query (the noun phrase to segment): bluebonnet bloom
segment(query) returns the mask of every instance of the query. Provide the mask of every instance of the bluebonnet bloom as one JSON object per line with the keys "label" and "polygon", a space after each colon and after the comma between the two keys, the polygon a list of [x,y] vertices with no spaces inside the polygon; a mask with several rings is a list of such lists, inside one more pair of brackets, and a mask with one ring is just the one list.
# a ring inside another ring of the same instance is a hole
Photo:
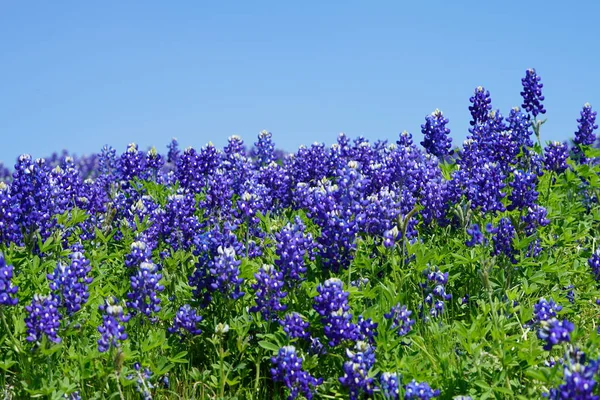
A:
{"label": "bluebonnet bloom", "polygon": [[497,228],[492,226],[494,225],[488,224],[487,229],[488,232],[494,235],[492,239],[494,244],[494,248],[492,252],[493,255],[498,255],[503,254],[508,257],[513,264],[517,262],[515,255],[516,252],[513,246],[513,239],[515,236],[516,232],[514,227],[509,219],[504,217],[499,220]]}
{"label": "bluebonnet bloom", "polygon": [[126,303],[134,315],[139,312],[154,320],[153,315],[161,310],[159,297],[158,299],[158,292],[164,291],[164,286],[158,283],[162,278],[162,274],[157,272],[157,266],[151,262],[146,261],[141,263],[139,267],[130,278],[131,289],[127,294],[128,301]]}
{"label": "bluebonnet bloom", "polygon": [[140,267],[141,263],[147,260],[151,257],[151,250],[147,244],[143,240],[139,240],[131,243],[131,251],[125,257],[125,266],[129,268]]}
{"label": "bluebonnet bloom", "polygon": [[198,315],[195,309],[194,309],[188,304],[184,304],[186,305],[180,307],[175,316],[173,321],[173,325],[167,329],[168,331],[173,334],[177,333],[182,336],[189,334],[193,336],[199,335],[203,332],[197,325],[203,320],[202,316]]}
{"label": "bluebonnet bloom", "polygon": [[405,394],[404,399],[409,400],[428,400],[432,398],[437,397],[441,394],[439,389],[433,390],[428,383],[424,382],[420,383],[417,382],[413,379],[411,382],[405,385]]}
{"label": "bluebonnet bloom", "polygon": [[555,303],[552,299],[548,302],[545,298],[541,298],[534,306],[534,317],[528,324],[538,326],[537,334],[538,338],[545,341],[544,350],[551,350],[553,346],[561,342],[570,342],[570,334],[574,329],[574,325],[566,319],[561,321],[557,317],[557,312],[562,311],[562,306]]}
{"label": "bluebonnet bloom", "polygon": [[348,299],[349,293],[343,290],[343,284],[341,280],[337,278],[330,278],[316,288],[319,294],[314,298],[313,307],[321,317],[321,320],[324,325],[325,334],[330,341],[329,344],[333,347],[345,340],[357,340],[359,333],[358,327],[351,322],[352,316],[348,311],[349,310]]}
{"label": "bluebonnet bloom", "polygon": [[508,197],[509,201],[511,202],[507,208],[510,211],[517,209],[525,209],[533,206],[538,197],[538,192],[535,190],[537,182],[537,176],[536,174],[519,170],[515,170],[513,173],[513,179],[509,184],[512,190],[510,195]]}
{"label": "bluebonnet bloom", "polygon": [[128,322],[130,318],[130,314],[124,314],[123,307],[119,306],[115,297],[110,299],[106,300],[105,304],[100,305],[98,309],[103,313],[102,318],[102,323],[98,328],[98,332],[102,335],[98,341],[98,348],[99,352],[106,352],[112,347],[120,347],[119,341],[127,340],[128,336],[125,330],[124,323]]}
{"label": "bluebonnet bloom", "polygon": [[480,86],[475,89],[474,95],[469,99],[472,104],[469,108],[472,118],[470,122],[472,126],[483,123],[487,121],[489,111],[492,109],[491,102],[490,93],[481,86]]}
{"label": "bluebonnet bloom", "polygon": [[523,98],[523,102],[522,107],[529,113],[535,117],[539,114],[544,114],[546,111],[543,106],[544,97],[542,94],[543,83],[540,83],[541,77],[537,75],[535,69],[531,68],[526,71],[526,76],[522,80],[523,91],[520,93]]}
{"label": "bluebonnet bloom", "polygon": [[281,348],[276,356],[271,359],[273,366],[271,373],[274,381],[279,382],[283,382],[290,392],[288,400],[296,399],[300,394],[309,400],[313,397],[316,386],[322,383],[322,379],[315,378],[302,369],[303,359],[297,355],[295,346],[285,346]]}
{"label": "bluebonnet bloom", "polygon": [[451,138],[449,137],[450,129],[446,128],[446,124],[448,123],[448,119],[444,117],[442,112],[437,109],[431,114],[426,117],[426,123],[421,126],[421,131],[424,135],[424,139],[421,143],[428,153],[432,154],[440,158],[450,154],[451,142]]}
{"label": "bluebonnet bloom", "polygon": [[0,243],[7,245],[11,242],[19,243],[21,236],[20,228],[17,222],[20,211],[20,207],[16,201],[14,201],[10,193],[10,187],[4,182],[0,181]]}
{"label": "bluebonnet bloom", "polygon": [[134,366],[135,374],[131,374],[126,377],[130,380],[136,379],[136,391],[141,395],[144,400],[151,400],[152,396],[151,392],[154,386],[150,381],[152,374],[151,370],[148,368],[142,368],[139,363],[135,363]]}
{"label": "bluebonnet bloom", "polygon": [[488,243],[487,242],[487,240],[484,236],[480,229],[478,224],[472,224],[471,227],[466,229],[467,234],[468,234],[472,237],[464,243],[469,247],[474,247],[475,245]]}
{"label": "bluebonnet bloom", "polygon": [[301,315],[295,312],[293,312],[285,315],[283,319],[279,321],[280,325],[282,326],[284,331],[290,339],[299,338],[309,339],[310,335],[308,331],[309,326],[310,326],[308,322],[304,321]]}
{"label": "bluebonnet bloom", "polygon": [[538,338],[546,342],[543,347],[544,349],[549,351],[556,345],[561,342],[570,342],[570,334],[574,329],[574,324],[565,319],[561,321],[555,318],[549,320],[540,322],[540,327],[537,332]]}
{"label": "bluebonnet bloom", "polygon": [[172,138],[171,142],[167,145],[168,150],[167,157],[167,162],[173,164],[177,164],[177,162],[179,158],[180,153],[178,145],[178,142],[176,138]]}
{"label": "bluebonnet bloom", "polygon": [[379,381],[381,392],[385,400],[399,400],[399,390],[400,386],[401,378],[397,373],[385,372],[380,375]]}
{"label": "bluebonnet bloom", "polygon": [[13,265],[7,265],[4,257],[2,253],[0,253],[0,306],[12,306],[18,304],[18,298],[14,295],[16,295],[18,291],[18,287],[12,284],[13,272]]}
{"label": "bluebonnet bloom", "polygon": [[[419,284],[423,290],[425,304],[429,305],[429,314],[433,317],[438,317],[443,313],[445,306],[445,302],[451,299],[452,295],[446,292],[445,287],[448,281],[448,272],[442,273],[436,266],[433,270],[429,268],[423,271],[423,274],[426,278],[426,282]],[[423,310],[423,305],[421,305],[421,314]],[[426,320],[426,315],[422,317]]]}
{"label": "bluebonnet bloom", "polygon": [[27,335],[26,340],[30,342],[34,342],[39,343],[44,335],[51,341],[55,343],[59,343],[63,340],[58,336],[58,330],[60,326],[61,316],[58,310],[59,303],[58,298],[52,295],[44,296],[35,293],[31,305],[24,307],[28,313],[25,322],[27,329]]}
{"label": "bluebonnet bloom", "polygon": [[377,330],[378,324],[373,322],[371,318],[366,319],[360,314],[357,322],[358,332],[359,330],[358,340],[364,341],[370,344],[375,344],[375,338],[378,334]]}
{"label": "bluebonnet bloom", "polygon": [[80,251],[75,251],[70,255],[71,263],[67,265],[59,262],[53,273],[46,276],[51,281],[49,285],[51,290],[55,291],[57,296],[60,300],[60,306],[65,308],[67,315],[70,315],[80,310],[82,306],[86,303],[89,297],[88,285],[92,283],[93,278],[88,275],[91,270],[90,261],[86,259]]}
{"label": "bluebonnet bloom", "polygon": [[412,311],[408,310],[406,306],[399,303],[392,307],[389,313],[384,313],[384,317],[392,321],[391,329],[397,329],[397,336],[404,336],[409,333],[416,320],[410,318]]}
{"label": "bluebonnet bloom", "polygon": [[557,388],[550,389],[550,392],[543,395],[551,400],[600,400],[600,396],[594,394],[597,383],[595,379],[597,373],[600,366],[599,360],[587,360],[584,353],[575,348],[570,348],[565,356],[565,360],[562,362],[563,370],[563,383]]}
{"label": "bluebonnet bloom", "polygon": [[530,147],[534,145],[530,137],[532,132],[530,128],[532,123],[529,117],[521,111],[519,107],[513,107],[510,112],[506,120],[508,124],[507,129],[511,134],[511,140],[515,142],[517,153],[524,147]]}
{"label": "bluebonnet bloom", "polygon": [[559,174],[563,172],[568,168],[567,161],[569,154],[569,150],[567,144],[556,141],[554,141],[544,148],[544,167],[547,171],[551,171],[555,172]]}
{"label": "bluebonnet bloom", "polygon": [[138,145],[135,143],[130,143],[124,153],[120,157],[117,162],[118,170],[120,177],[123,182],[124,187],[129,187],[128,181],[136,177],[144,178],[146,166],[144,154],[138,150]]}
{"label": "bluebonnet bloom", "polygon": [[596,280],[596,281],[600,281],[600,248],[598,248],[592,255],[588,260],[588,265],[589,265]]}
{"label": "bluebonnet bloom", "polygon": [[272,140],[272,134],[265,130],[264,130],[259,133],[258,140],[255,144],[256,150],[256,163],[258,167],[262,166],[267,165],[274,161],[275,161],[275,148],[274,144]]}
{"label": "bluebonnet bloom", "polygon": [[587,146],[593,145],[596,140],[596,137],[593,131],[599,127],[595,123],[597,112],[593,111],[591,105],[587,102],[583,107],[583,108],[580,114],[581,115],[579,119],[577,119],[578,125],[578,129],[575,133],[574,143],[578,145],[582,145]]}
{"label": "bluebonnet bloom", "polygon": [[343,368],[344,374],[339,380],[341,384],[349,389],[349,398],[352,400],[357,400],[362,393],[369,395],[373,394],[374,385],[373,378],[369,377],[369,373],[375,362],[375,357],[374,348],[366,342],[358,341],[355,346],[354,350],[347,350],[348,361],[344,362]]}
{"label": "bluebonnet bloom", "polygon": [[242,262],[235,259],[236,253],[233,247],[224,248],[220,247],[218,249],[218,254],[215,258],[209,270],[216,280],[210,285],[212,290],[215,291],[219,290],[225,293],[229,293],[232,299],[236,299],[241,297],[244,293],[239,289],[244,280],[239,277],[239,266]]}
{"label": "bluebonnet bloom", "polygon": [[252,289],[256,291],[255,296],[256,306],[252,306],[249,310],[251,312],[260,312],[264,320],[276,320],[278,311],[284,311],[287,307],[280,302],[288,294],[282,290],[284,285],[283,277],[283,273],[276,270],[274,266],[270,265],[263,265],[255,275],[257,282],[251,285]]}

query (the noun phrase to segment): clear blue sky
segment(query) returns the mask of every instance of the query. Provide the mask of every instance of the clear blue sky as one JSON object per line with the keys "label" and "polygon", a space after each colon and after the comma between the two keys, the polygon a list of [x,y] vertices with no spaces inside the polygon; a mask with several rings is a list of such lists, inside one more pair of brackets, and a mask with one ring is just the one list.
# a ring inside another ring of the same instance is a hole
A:
{"label": "clear blue sky", "polygon": [[600,110],[599,2],[588,0],[569,4],[557,1],[497,2],[476,1],[378,2],[282,2],[118,1],[0,2],[0,160],[12,166],[17,155],[26,152],[40,158],[65,148],[77,154],[96,152],[106,143],[123,152],[129,142],[136,142],[144,149],[153,144],[163,152],[171,137],[177,137],[182,147],[199,147],[210,141],[221,147],[231,134],[240,134],[249,145],[261,129],[270,130],[278,147],[293,151],[299,144],[320,141],[331,144],[341,130],[352,137],[395,140],[399,132],[406,129],[421,141],[420,127],[425,115],[439,107],[449,119],[455,145],[464,141],[469,121],[468,99],[476,86],[482,85],[491,91],[494,106],[507,115],[510,107],[520,104],[521,79],[526,68],[534,67],[543,78],[548,121],[543,132],[543,139],[562,140],[572,137],[581,106],[587,101]]}

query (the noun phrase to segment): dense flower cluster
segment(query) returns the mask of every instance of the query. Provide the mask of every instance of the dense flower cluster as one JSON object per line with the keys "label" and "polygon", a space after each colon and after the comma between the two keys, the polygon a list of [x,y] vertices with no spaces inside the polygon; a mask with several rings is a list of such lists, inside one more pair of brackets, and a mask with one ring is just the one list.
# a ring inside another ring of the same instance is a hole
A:
{"label": "dense flower cluster", "polygon": [[421,126],[421,131],[424,135],[424,139],[421,144],[427,152],[441,158],[450,154],[451,143],[452,139],[448,136],[450,133],[450,129],[446,128],[446,124],[448,123],[448,119],[444,117],[442,112],[436,109],[432,114],[427,116],[425,124]]}
{"label": "dense flower cluster", "polygon": [[284,331],[290,339],[299,338],[303,338],[308,339],[310,336],[309,332],[307,331],[310,325],[308,322],[304,321],[301,315],[295,312],[293,312],[285,315],[283,319],[278,322],[282,325]]}
{"label": "dense flower cluster", "polygon": [[561,342],[570,342],[570,334],[574,329],[574,325],[566,319],[561,321],[557,317],[557,312],[562,311],[562,306],[555,303],[552,299],[548,302],[545,298],[541,298],[534,306],[534,317],[530,323],[538,326],[537,337],[545,342],[544,347],[545,350],[551,350],[553,347]]}
{"label": "dense flower cluster", "polygon": [[353,350],[347,350],[348,361],[345,361],[343,367],[344,375],[339,378],[340,383],[349,389],[349,399],[354,400],[359,399],[361,394],[372,395],[374,388],[374,378],[369,376],[369,372],[375,363],[375,357],[374,348],[366,342],[358,341]]}
{"label": "dense flower cluster", "polygon": [[398,336],[404,336],[409,333],[416,320],[410,318],[412,311],[408,310],[406,306],[398,304],[391,308],[390,312],[384,314],[384,317],[392,321],[391,329],[394,329],[398,328],[396,332]]}
{"label": "dense flower cluster", "polygon": [[2,253],[0,253],[0,306],[12,306],[18,304],[18,298],[14,295],[16,295],[18,291],[18,287],[12,284],[13,272],[13,265],[7,265]]}
{"label": "dense flower cluster", "polygon": [[203,320],[202,316],[198,315],[196,310],[192,308],[189,304],[185,304],[184,306],[180,307],[175,316],[173,321],[173,325],[167,329],[172,334],[178,333],[182,336],[189,334],[193,336],[199,335],[203,332],[197,325]]}
{"label": "dense flower cluster", "polygon": [[61,319],[62,318],[58,310],[59,304],[58,298],[52,295],[44,296],[35,294],[30,305],[25,307],[28,314],[25,319],[25,323],[27,328],[27,341],[39,344],[43,336],[52,342],[59,343],[63,340],[58,335]]}
{"label": "dense flower cluster", "polygon": [[134,315],[139,312],[152,319],[154,314],[160,312],[160,299],[157,294],[164,290],[164,286],[158,283],[162,278],[162,274],[157,272],[158,266],[152,263],[146,261],[141,263],[138,269],[130,278],[131,289],[127,294],[127,305]]}
{"label": "dense flower cluster", "polygon": [[49,286],[55,292],[60,301],[60,306],[65,308],[67,315],[69,315],[79,311],[89,298],[88,285],[92,283],[93,278],[88,275],[91,270],[90,261],[85,258],[81,252],[75,251],[70,255],[71,263],[66,265],[59,262],[53,273],[46,276],[50,282]]}
{"label": "dense flower cluster", "polygon": [[296,399],[301,394],[308,400],[313,398],[315,387],[322,383],[322,379],[315,378],[302,369],[303,358],[298,357],[295,346],[285,346],[280,348],[278,354],[271,359],[273,366],[270,371],[274,381],[283,382],[290,392],[288,399]]}
{"label": "dense flower cluster", "polygon": [[330,278],[316,288],[319,294],[314,298],[313,307],[321,317],[326,337],[330,340],[329,345],[333,347],[345,340],[357,340],[359,334],[359,330],[357,326],[351,322],[353,316],[349,312],[348,298],[349,293],[343,290],[343,284],[341,280],[337,278]]}
{"label": "dense flower cluster", "polygon": [[599,400],[600,396],[594,394],[597,383],[595,379],[600,366],[600,360],[590,360],[588,361],[584,353],[575,348],[570,348],[566,355],[563,364],[563,383],[557,388],[553,388],[544,396],[552,400]]}
{"label": "dense flower cluster", "polygon": [[405,400],[427,400],[431,399],[440,395],[440,389],[433,390],[427,382],[418,383],[414,379],[405,386]]}
{"label": "dense flower cluster", "polygon": [[544,167],[546,170],[555,172],[559,174],[563,172],[568,168],[567,161],[569,154],[569,149],[566,143],[562,143],[555,141],[548,144],[544,149]]}
{"label": "dense flower cluster", "polygon": [[128,322],[131,316],[124,313],[123,307],[120,306],[115,298],[111,298],[97,308],[103,313],[102,318],[102,324],[97,328],[101,336],[97,343],[99,352],[106,352],[112,347],[120,347],[119,341],[127,340],[128,336],[125,330],[124,323]]}
{"label": "dense flower cluster", "polygon": [[543,84],[541,82],[541,77],[537,75],[535,69],[531,68],[526,71],[526,76],[522,80],[523,91],[520,93],[523,98],[523,102],[522,106],[524,109],[535,117],[539,114],[543,114],[547,111],[544,108],[542,103],[545,99],[542,93]]}
{"label": "dense flower cluster", "polygon": [[262,316],[265,320],[273,320],[277,319],[277,312],[286,310],[286,306],[279,302],[288,294],[282,290],[284,286],[283,274],[275,269],[273,265],[263,265],[255,275],[256,283],[251,285],[252,289],[256,291],[255,298],[256,305],[249,309],[250,312],[260,312]]}
{"label": "dense flower cluster", "polygon": [[[426,282],[420,284],[425,297],[424,302],[429,308],[429,314],[433,317],[438,317],[444,312],[445,301],[452,299],[452,294],[446,293],[445,287],[448,282],[448,272],[442,273],[436,266],[433,270],[429,268],[422,272],[426,279]],[[423,312],[423,305],[421,305],[421,310],[423,318],[427,318]]]}

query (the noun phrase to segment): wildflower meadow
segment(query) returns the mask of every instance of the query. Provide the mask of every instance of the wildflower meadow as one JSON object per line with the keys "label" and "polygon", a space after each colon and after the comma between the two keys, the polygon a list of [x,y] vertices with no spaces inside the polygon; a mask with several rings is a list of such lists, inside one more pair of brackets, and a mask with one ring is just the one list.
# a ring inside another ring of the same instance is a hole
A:
{"label": "wildflower meadow", "polygon": [[119,151],[107,145],[96,155],[73,157],[66,153],[38,160],[25,153],[9,168],[0,166],[0,394],[1,398],[101,399],[600,399],[600,248],[600,167],[595,110],[587,102],[573,119],[573,132],[565,143],[545,141],[544,129],[551,129],[552,110],[544,109],[543,83],[535,69],[526,70],[512,110],[495,110],[492,95],[481,85],[470,92],[470,130],[463,144],[452,143],[449,117],[437,109],[422,120],[420,144],[405,130],[392,142],[338,136],[333,145],[315,143],[288,154],[276,148],[273,135],[265,130],[247,146],[240,137],[232,136],[225,147],[180,148],[175,138],[162,153],[155,148],[144,151],[134,143]]}

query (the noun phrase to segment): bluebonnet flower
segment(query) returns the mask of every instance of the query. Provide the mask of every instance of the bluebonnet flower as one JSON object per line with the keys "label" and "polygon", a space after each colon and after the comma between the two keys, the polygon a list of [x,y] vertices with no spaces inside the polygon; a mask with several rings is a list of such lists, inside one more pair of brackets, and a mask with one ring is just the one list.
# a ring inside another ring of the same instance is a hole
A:
{"label": "bluebonnet flower", "polygon": [[13,199],[10,193],[10,187],[4,182],[0,181],[0,243],[7,245],[12,242],[19,243],[21,236],[20,228],[17,223],[20,210],[18,203]]}
{"label": "bluebonnet flower", "polygon": [[389,313],[384,313],[384,317],[392,321],[391,329],[397,329],[397,336],[404,336],[409,333],[416,320],[410,318],[412,311],[408,310],[406,306],[399,303],[392,307]]}
{"label": "bluebonnet flower", "polygon": [[424,382],[420,383],[417,382],[413,379],[411,382],[405,385],[405,394],[404,399],[409,400],[428,400],[432,398],[437,397],[441,394],[439,389],[433,390],[428,383]]}
{"label": "bluebonnet flower", "polygon": [[437,109],[431,114],[426,117],[426,123],[421,126],[421,131],[424,135],[424,139],[421,143],[428,153],[432,154],[440,158],[450,154],[451,143],[452,141],[450,137],[449,138],[450,129],[446,128],[446,124],[448,123],[448,119],[444,117],[442,112]]}
{"label": "bluebonnet flower", "polygon": [[58,298],[52,295],[44,296],[35,293],[31,305],[24,307],[28,313],[25,322],[27,329],[27,335],[26,340],[30,342],[34,342],[39,343],[44,335],[52,342],[59,343],[63,340],[58,336],[58,330],[60,326],[61,316],[58,310],[59,303]]}
{"label": "bluebonnet flower", "polygon": [[134,315],[139,312],[154,320],[153,315],[161,310],[158,292],[164,291],[164,286],[158,283],[162,278],[162,274],[157,272],[157,266],[151,262],[146,261],[141,263],[139,267],[136,271],[130,278],[131,289],[127,294],[128,301],[126,303]]}
{"label": "bluebonnet flower", "polygon": [[143,240],[139,240],[131,243],[131,251],[125,257],[125,266],[129,268],[140,267],[141,263],[151,258],[151,250]]}
{"label": "bluebonnet flower", "polygon": [[511,203],[507,208],[510,211],[517,209],[525,209],[529,207],[532,207],[537,200],[538,196],[538,192],[535,190],[537,182],[537,176],[536,174],[519,170],[515,170],[513,173],[513,179],[509,184],[512,190],[508,198]]}
{"label": "bluebonnet flower", "polygon": [[475,89],[474,95],[469,99],[472,104],[469,108],[472,118],[470,122],[472,126],[483,123],[487,121],[489,111],[492,109],[491,102],[490,93],[481,86],[480,86]]}
{"label": "bluebonnet flower", "polygon": [[213,291],[221,291],[224,293],[230,293],[230,296],[234,299],[240,298],[244,293],[239,289],[244,280],[239,277],[239,266],[242,262],[235,259],[236,253],[233,247],[225,247],[227,248],[218,247],[218,254],[215,258],[209,270],[216,280],[210,285]]}
{"label": "bluebonnet flower", "polygon": [[381,392],[385,400],[399,400],[399,390],[400,386],[401,378],[397,373],[385,372],[380,375],[379,381]]}
{"label": "bluebonnet flower", "polygon": [[482,233],[478,224],[472,224],[471,227],[466,229],[467,234],[468,234],[472,237],[464,243],[469,247],[474,247],[475,245],[488,243],[487,242],[487,240]]}
{"label": "bluebonnet flower", "polygon": [[308,322],[304,321],[301,315],[295,312],[293,312],[285,315],[283,319],[279,321],[280,325],[282,326],[284,331],[290,339],[299,338],[309,339],[310,335],[308,331],[309,326],[310,326]]}
{"label": "bluebonnet flower", "polygon": [[0,306],[12,306],[18,304],[18,298],[14,295],[16,295],[18,291],[18,287],[13,285],[11,281],[13,277],[13,265],[7,265],[4,257],[2,253],[0,253]]}
{"label": "bluebonnet flower", "polygon": [[324,345],[321,342],[319,338],[311,337],[309,338],[310,344],[308,351],[310,354],[320,356],[326,354],[327,352]]}
{"label": "bluebonnet flower", "polygon": [[258,140],[255,144],[256,150],[256,163],[259,167],[270,164],[271,162],[275,161],[275,153],[274,155],[275,148],[274,144],[272,140],[272,134],[265,130],[264,130],[259,133]]}
{"label": "bluebonnet flower", "polygon": [[322,379],[315,378],[302,369],[303,359],[297,355],[295,346],[285,346],[281,348],[276,356],[271,359],[273,366],[271,373],[274,381],[279,382],[283,382],[290,392],[288,400],[296,399],[300,394],[309,400],[313,397],[316,386],[322,383]]}
{"label": "bluebonnet flower", "polygon": [[530,147],[534,145],[530,138],[531,134],[531,119],[517,107],[513,107],[510,112],[506,120],[508,124],[507,128],[511,135],[511,139],[515,143],[517,152],[521,150],[524,147]]}
{"label": "bluebonnet flower", "polygon": [[353,351],[347,349],[347,355],[349,360],[344,363],[343,367],[344,375],[339,378],[340,383],[349,389],[349,398],[352,400],[357,400],[362,393],[369,395],[373,394],[374,384],[374,379],[368,375],[375,362],[374,348],[366,342],[358,341]]}
{"label": "bluebonnet flower", "polygon": [[357,322],[358,332],[359,330],[358,340],[364,341],[374,345],[375,341],[375,338],[378,334],[377,330],[378,324],[373,322],[371,318],[366,319],[360,314]]}
{"label": "bluebonnet flower", "polygon": [[509,219],[504,217],[500,219],[497,227],[494,227],[489,223],[486,230],[494,235],[492,239],[494,244],[494,248],[492,252],[493,255],[505,254],[513,264],[517,262],[515,255],[516,251],[513,246],[513,239],[516,233],[515,229]]}
{"label": "bluebonnet flower", "polygon": [[581,115],[579,119],[577,119],[578,125],[578,129],[575,133],[574,143],[578,145],[582,145],[587,146],[593,145],[596,140],[596,137],[593,131],[599,127],[595,123],[597,112],[593,111],[591,106],[589,103],[585,103],[580,114]]}
{"label": "bluebonnet flower", "polygon": [[129,187],[128,181],[136,177],[143,178],[146,170],[146,166],[144,154],[138,150],[138,145],[134,143],[130,143],[127,148],[127,149],[120,157],[117,163],[119,173],[122,181],[124,181],[124,187]]}
{"label": "bluebonnet flower", "polygon": [[[429,268],[423,271],[423,274],[426,278],[426,282],[419,284],[423,290],[425,304],[429,305],[429,314],[433,317],[439,317],[444,311],[445,302],[451,299],[453,295],[446,293],[445,286],[448,281],[448,272],[442,273],[436,266],[433,270]],[[421,315],[423,310],[423,305],[421,305]],[[423,314],[423,318],[426,319],[426,318]]]}
{"label": "bluebonnet flower", "polygon": [[136,379],[136,391],[141,395],[144,400],[152,400],[152,396],[151,392],[154,386],[150,381],[152,376],[152,372],[147,368],[142,368],[139,363],[135,363],[134,366],[135,374],[131,374],[126,377],[130,380]]}
{"label": "bluebonnet flower", "polygon": [[282,290],[284,285],[283,277],[283,273],[276,270],[274,266],[270,265],[263,265],[255,275],[257,282],[251,285],[252,289],[256,291],[255,296],[256,306],[250,307],[249,312],[260,312],[262,316],[265,320],[276,320],[278,311],[284,311],[287,307],[280,302],[288,294]]}
{"label": "bluebonnet flower", "polygon": [[177,162],[179,158],[180,153],[178,145],[178,142],[176,138],[172,138],[171,142],[167,145],[168,150],[167,157],[167,162],[173,164],[177,164]]}
{"label": "bluebonnet flower", "polygon": [[562,310],[562,306],[555,303],[553,299],[551,299],[548,302],[545,298],[541,298],[534,306],[534,316],[531,323],[536,323],[549,320],[557,317],[557,313]]}
{"label": "bluebonnet flower", "polygon": [[324,326],[324,331],[327,338],[330,339],[329,344],[332,348],[345,340],[356,340],[360,333],[358,327],[351,322],[352,316],[349,312],[348,297],[349,293],[344,291],[342,281],[337,278],[330,278],[316,288],[319,294],[314,298],[313,308],[322,316],[321,320]]}
{"label": "bluebonnet flower", "polygon": [[540,327],[537,332],[538,338],[546,342],[543,347],[544,349],[549,351],[556,345],[561,342],[570,342],[570,334],[574,329],[574,324],[565,319],[561,321],[553,317],[552,319],[540,322]]}
{"label": "bluebonnet flower", "polygon": [[557,388],[552,388],[549,393],[543,395],[551,400],[600,400],[600,396],[594,394],[597,383],[595,379],[597,373],[600,366],[599,360],[587,360],[585,354],[577,349],[571,347],[567,352],[565,359],[562,363],[563,367],[563,383]]}
{"label": "bluebonnet flower", "polygon": [[395,226],[390,229],[385,231],[383,234],[383,243],[384,247],[389,248],[390,248],[394,247],[396,243],[400,240],[402,235],[397,226]]}
{"label": "bluebonnet flower", "polygon": [[555,172],[559,174],[563,172],[568,168],[567,161],[569,154],[569,150],[567,144],[556,141],[554,141],[544,148],[544,167],[547,171],[551,171]]}
{"label": "bluebonnet flower", "polygon": [[535,117],[539,114],[544,114],[546,111],[543,106],[542,102],[545,98],[542,94],[543,83],[540,83],[541,77],[537,75],[535,69],[531,68],[526,71],[526,76],[522,80],[523,91],[520,93],[523,98],[523,102],[522,107],[529,113]]}
{"label": "bluebonnet flower", "polygon": [[596,280],[596,281],[600,281],[600,248],[598,248],[592,255],[588,260],[588,265],[589,265]]}
{"label": "bluebonnet flower", "polygon": [[184,304],[186,305],[180,307],[175,316],[173,321],[173,325],[167,329],[168,331],[173,334],[177,333],[182,336],[189,334],[193,336],[199,335],[203,332],[197,325],[202,321],[203,317],[197,314],[196,310],[192,308],[189,304]]}
{"label": "bluebonnet flower", "polygon": [[574,325],[566,319],[561,321],[557,319],[557,312],[562,311],[562,306],[555,303],[552,299],[548,302],[545,298],[541,298],[534,306],[534,317],[528,324],[538,326],[537,334],[538,338],[545,341],[544,350],[551,350],[553,346],[561,342],[570,342],[570,334],[574,329]]}
{"label": "bluebonnet flower", "polygon": [[51,290],[55,291],[57,296],[60,300],[59,305],[65,308],[67,315],[70,315],[80,310],[89,298],[88,285],[92,283],[93,278],[88,275],[91,270],[90,261],[86,259],[80,251],[75,251],[70,255],[71,263],[67,265],[59,262],[53,273],[46,276],[51,281],[49,285]]}
{"label": "bluebonnet flower", "polygon": [[131,315],[127,314],[124,314],[123,308],[118,303],[115,297],[106,300],[105,304],[100,305],[98,309],[103,313],[102,318],[102,324],[97,328],[101,336],[97,343],[98,343],[98,352],[106,352],[112,347],[120,347],[119,341],[125,341],[128,337],[123,324],[129,321]]}

